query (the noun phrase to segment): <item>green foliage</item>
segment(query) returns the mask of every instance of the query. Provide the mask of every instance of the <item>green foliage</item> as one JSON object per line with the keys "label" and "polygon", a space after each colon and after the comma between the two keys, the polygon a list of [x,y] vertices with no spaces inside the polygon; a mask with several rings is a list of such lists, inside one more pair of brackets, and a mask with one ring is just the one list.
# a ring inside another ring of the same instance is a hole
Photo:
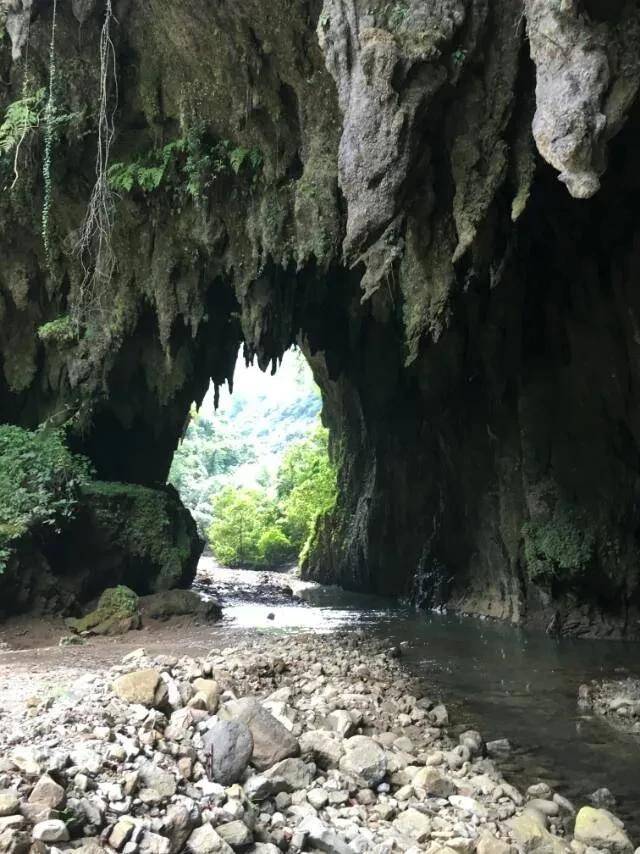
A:
{"label": "green foliage", "polygon": [[326,430],[320,428],[313,436],[291,448],[284,458],[278,474],[276,498],[272,498],[266,489],[242,489],[226,488],[213,500],[213,522],[207,534],[213,553],[220,562],[228,566],[275,566],[292,559],[301,552],[312,533],[318,517],[334,505],[336,493],[336,475],[328,455],[328,435]]}
{"label": "green foliage", "polygon": [[204,414],[192,413],[192,419],[184,439],[175,454],[168,481],[179,491],[182,500],[192,513],[201,532],[204,536],[212,521],[211,506],[211,495],[221,490],[229,476],[240,466],[254,459],[254,453],[250,445],[240,437],[223,416],[218,415],[215,420]]}
{"label": "green foliage", "polygon": [[569,578],[583,571],[592,559],[595,542],[595,531],[570,507],[559,504],[550,518],[526,523],[523,528],[525,556],[528,572],[532,580],[542,580],[556,578]]}
{"label": "green foliage", "polygon": [[258,542],[258,550],[264,561],[267,566],[279,566],[291,559],[295,552],[291,542],[288,538],[279,528],[274,526],[264,531],[261,535]]}
{"label": "green foliage", "polygon": [[255,489],[238,489],[228,486],[213,499],[213,522],[208,533],[209,540],[213,553],[222,564],[232,567],[253,567],[266,565],[265,556],[260,548],[265,533],[275,525],[277,510],[276,504],[263,491]]}
{"label": "green foliage", "polygon": [[117,162],[110,167],[108,177],[111,188],[116,192],[127,193],[137,189],[146,194],[152,193],[162,188],[173,189],[195,200],[202,198],[219,175],[233,175],[247,178],[252,185],[257,180],[263,164],[263,154],[256,148],[235,147],[229,140],[213,141],[208,139],[205,127],[201,124],[196,126],[183,137],[169,143],[160,149],[154,149],[139,156],[129,163]]}
{"label": "green foliage", "polygon": [[336,472],[330,461],[328,451],[328,431],[321,427],[308,440],[293,446],[285,456],[278,474],[277,491],[282,510],[282,529],[298,550],[302,549],[312,533],[317,518],[331,508],[335,502],[336,494]]}
{"label": "green foliage", "polygon": [[43,88],[38,90],[33,95],[28,95],[8,105],[6,109],[3,121],[0,125],[0,153],[4,155],[13,154],[28,135],[40,128],[43,122],[46,104],[46,90]]}
{"label": "green foliage", "polygon": [[467,55],[467,51],[463,49],[456,49],[452,54],[452,58],[455,65],[462,65]]}
{"label": "green foliage", "polygon": [[11,425],[2,425],[0,429],[0,572],[4,569],[12,549],[12,541],[43,526],[56,530],[75,513],[80,486],[91,477],[90,465],[86,459],[72,454],[67,448],[63,431],[45,426],[33,432]]}
{"label": "green foliage", "polygon": [[156,149],[141,156],[131,163],[116,162],[109,168],[108,179],[111,188],[117,192],[131,192],[135,187],[146,193],[152,192],[160,188],[169,172],[173,166],[176,156],[184,151],[185,140],[177,140],[165,146],[161,149]]}
{"label": "green foliage", "polygon": [[77,330],[73,322],[69,316],[64,315],[39,327],[37,331],[38,338],[45,344],[71,344],[77,340]]}
{"label": "green foliage", "polygon": [[395,32],[401,29],[408,19],[409,13],[409,8],[405,2],[388,3],[384,8],[382,14],[385,25],[390,31]]}

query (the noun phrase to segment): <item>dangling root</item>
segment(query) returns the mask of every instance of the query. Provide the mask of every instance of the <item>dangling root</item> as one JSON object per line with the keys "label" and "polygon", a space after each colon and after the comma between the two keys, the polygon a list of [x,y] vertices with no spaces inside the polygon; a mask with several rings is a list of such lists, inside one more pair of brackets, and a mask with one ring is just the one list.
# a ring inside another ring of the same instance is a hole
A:
{"label": "dangling root", "polygon": [[[114,120],[118,99],[115,49],[111,36],[111,25],[113,14],[111,0],[105,0],[105,16],[100,39],[100,94],[98,118],[98,141],[96,167],[96,179],[89,202],[85,219],[74,252],[81,262],[83,273],[78,300],[73,313],[76,324],[80,327],[94,321],[102,321],[107,311],[109,288],[116,264],[112,243],[114,208],[114,197],[107,181],[111,148],[115,134],[115,124]],[[114,91],[111,96],[109,90],[110,72],[112,72]]]}

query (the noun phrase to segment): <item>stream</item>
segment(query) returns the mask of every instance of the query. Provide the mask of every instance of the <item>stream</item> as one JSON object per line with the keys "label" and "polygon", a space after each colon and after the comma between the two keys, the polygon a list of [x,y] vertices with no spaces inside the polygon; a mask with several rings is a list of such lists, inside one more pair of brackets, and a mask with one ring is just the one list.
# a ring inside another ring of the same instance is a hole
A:
{"label": "stream", "polygon": [[217,596],[224,608],[224,623],[241,629],[324,632],[361,629],[402,647],[404,664],[412,674],[424,680],[425,692],[448,705],[454,733],[471,727],[479,729],[485,739],[508,738],[514,751],[501,766],[506,776],[522,787],[542,780],[581,806],[589,794],[600,787],[608,787],[617,799],[615,811],[625,822],[632,838],[640,838],[640,739],[618,732],[599,719],[579,712],[576,701],[578,686],[590,679],[621,676],[639,671],[638,644],[602,641],[556,639],[495,622],[449,615],[417,613],[392,601],[301,581],[291,574],[223,569],[210,558],[203,558],[196,589]]}

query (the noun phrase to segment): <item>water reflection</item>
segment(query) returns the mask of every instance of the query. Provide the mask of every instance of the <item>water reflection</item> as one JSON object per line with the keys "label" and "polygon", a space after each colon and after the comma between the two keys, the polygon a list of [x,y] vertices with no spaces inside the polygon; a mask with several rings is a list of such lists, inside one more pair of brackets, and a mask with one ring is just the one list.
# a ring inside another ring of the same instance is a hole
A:
{"label": "water reflection", "polygon": [[640,839],[640,741],[615,731],[597,719],[579,714],[576,703],[578,685],[591,679],[638,672],[638,645],[614,642],[558,640],[505,625],[456,616],[416,614],[394,602],[301,582],[290,575],[224,570],[204,561],[201,585],[221,597],[227,621],[240,628],[329,632],[347,628],[363,628],[397,646],[402,642],[406,667],[424,680],[426,690],[446,702],[459,729],[475,726],[487,740],[506,736],[516,748],[506,769],[517,784],[525,785],[543,779],[565,795],[583,804],[588,793],[606,785],[618,799],[617,813],[627,822],[632,838]]}

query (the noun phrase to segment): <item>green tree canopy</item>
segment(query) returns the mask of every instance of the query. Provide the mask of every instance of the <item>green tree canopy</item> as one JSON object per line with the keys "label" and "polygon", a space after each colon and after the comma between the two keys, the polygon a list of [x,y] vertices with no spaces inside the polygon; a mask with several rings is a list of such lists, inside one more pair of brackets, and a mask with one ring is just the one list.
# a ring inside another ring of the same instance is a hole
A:
{"label": "green tree canopy", "polygon": [[328,432],[321,428],[304,441],[296,444],[286,453],[278,473],[276,495],[272,497],[267,488],[244,489],[227,486],[213,500],[213,521],[208,531],[209,543],[216,558],[225,565],[235,567],[278,566],[297,557],[313,532],[317,517],[334,506],[336,491],[336,474],[328,455]]}

